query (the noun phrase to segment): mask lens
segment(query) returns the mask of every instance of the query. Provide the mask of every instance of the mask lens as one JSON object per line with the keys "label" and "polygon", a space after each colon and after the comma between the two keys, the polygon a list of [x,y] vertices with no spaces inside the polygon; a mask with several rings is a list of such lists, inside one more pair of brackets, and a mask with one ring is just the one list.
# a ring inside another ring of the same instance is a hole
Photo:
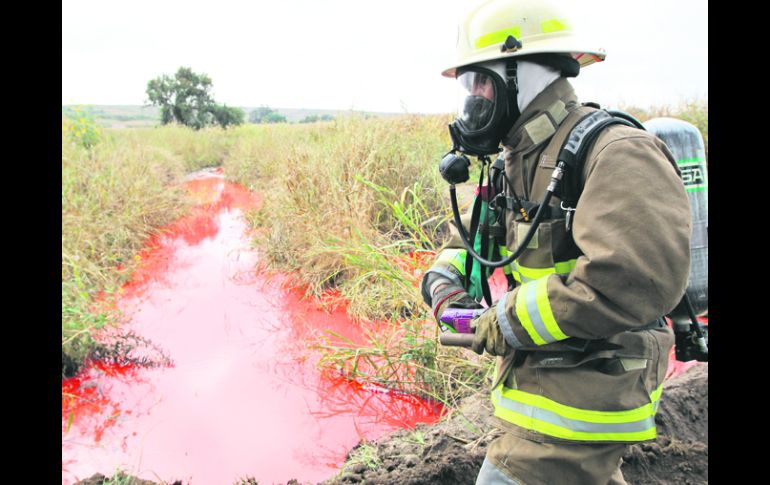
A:
{"label": "mask lens", "polygon": [[495,84],[489,74],[471,71],[463,73],[457,77],[459,85],[458,113],[457,117],[463,124],[466,130],[470,132],[482,129],[491,121],[494,109],[495,93]]}

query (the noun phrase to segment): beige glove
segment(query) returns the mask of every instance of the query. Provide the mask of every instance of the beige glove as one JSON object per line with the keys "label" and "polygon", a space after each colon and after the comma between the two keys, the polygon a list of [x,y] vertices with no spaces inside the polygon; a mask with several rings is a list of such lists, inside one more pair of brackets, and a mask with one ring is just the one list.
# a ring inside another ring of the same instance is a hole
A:
{"label": "beige glove", "polygon": [[498,325],[495,308],[494,306],[471,322],[471,327],[475,329],[474,338],[471,349],[479,355],[481,355],[485,349],[487,353],[494,356],[502,356],[507,354],[509,348]]}

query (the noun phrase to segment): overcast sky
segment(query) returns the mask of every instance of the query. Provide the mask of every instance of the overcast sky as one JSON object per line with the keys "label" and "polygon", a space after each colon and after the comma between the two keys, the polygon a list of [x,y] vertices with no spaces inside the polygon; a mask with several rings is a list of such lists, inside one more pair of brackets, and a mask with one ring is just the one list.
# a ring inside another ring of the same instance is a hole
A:
{"label": "overcast sky", "polygon": [[[441,77],[440,72],[452,64],[459,16],[468,0],[257,0],[245,1],[223,0],[62,0],[62,104],[144,104],[147,81],[163,74],[172,74],[182,65],[212,77],[215,100],[232,106],[366,110],[392,112],[454,112],[456,92],[454,81]],[[573,21],[588,29],[607,53],[607,61],[587,67],[573,82],[582,101],[594,100],[610,107],[623,103],[645,107],[654,104],[675,104],[684,98],[705,97],[708,93],[707,0],[582,0],[570,2],[581,7],[580,17]]]}

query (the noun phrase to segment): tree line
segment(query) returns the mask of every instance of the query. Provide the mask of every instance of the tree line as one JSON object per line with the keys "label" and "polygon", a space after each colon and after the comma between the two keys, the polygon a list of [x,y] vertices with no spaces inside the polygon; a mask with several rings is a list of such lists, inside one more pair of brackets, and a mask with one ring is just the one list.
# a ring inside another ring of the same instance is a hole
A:
{"label": "tree line", "polygon": [[[229,126],[244,124],[245,113],[242,109],[217,103],[211,93],[213,85],[210,76],[193,72],[190,67],[180,67],[174,75],[162,75],[148,82],[146,92],[149,104],[160,107],[162,124],[177,123],[197,129],[213,125],[218,125],[224,128]],[[249,122],[258,124],[287,122],[287,118],[265,105],[251,111],[249,115]],[[328,121],[334,119],[330,114],[320,115],[309,115],[298,123],[309,123],[319,121]]]}

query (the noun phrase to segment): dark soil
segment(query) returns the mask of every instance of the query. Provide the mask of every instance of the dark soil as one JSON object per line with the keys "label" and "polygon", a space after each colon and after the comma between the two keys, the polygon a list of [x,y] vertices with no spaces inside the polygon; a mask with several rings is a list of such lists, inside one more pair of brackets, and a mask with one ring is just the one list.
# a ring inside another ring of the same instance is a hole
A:
{"label": "dark soil", "polygon": [[659,410],[656,416],[659,438],[653,443],[632,446],[624,456],[623,473],[630,485],[666,485],[670,484],[697,485],[708,483],[708,363],[694,367],[669,381],[665,386]]}
{"label": "dark soil", "polygon": [[[446,485],[466,485],[474,483],[489,443],[499,432],[494,429],[491,404],[486,394],[479,394],[466,399],[463,405],[446,420],[431,427],[420,424],[414,431],[402,430],[377,443],[361,444],[349,453],[345,466],[338,476],[323,483],[323,485],[361,484]],[[708,483],[708,363],[693,368],[666,383],[656,419],[658,426],[658,439],[654,442],[630,446],[624,457],[622,468],[626,481],[631,485],[699,485]],[[367,456],[376,456],[378,464],[361,462],[359,450],[364,446],[374,447],[376,451],[367,450]]]}
{"label": "dark soil", "polygon": [[[77,482],[72,485],[184,485],[182,481],[164,482],[155,482],[147,480],[143,480],[127,474],[119,473],[110,478],[98,473],[88,478]],[[231,485],[259,485],[259,483],[255,478],[248,477],[239,479]],[[292,479],[287,482],[286,485],[302,485],[296,480]]]}

